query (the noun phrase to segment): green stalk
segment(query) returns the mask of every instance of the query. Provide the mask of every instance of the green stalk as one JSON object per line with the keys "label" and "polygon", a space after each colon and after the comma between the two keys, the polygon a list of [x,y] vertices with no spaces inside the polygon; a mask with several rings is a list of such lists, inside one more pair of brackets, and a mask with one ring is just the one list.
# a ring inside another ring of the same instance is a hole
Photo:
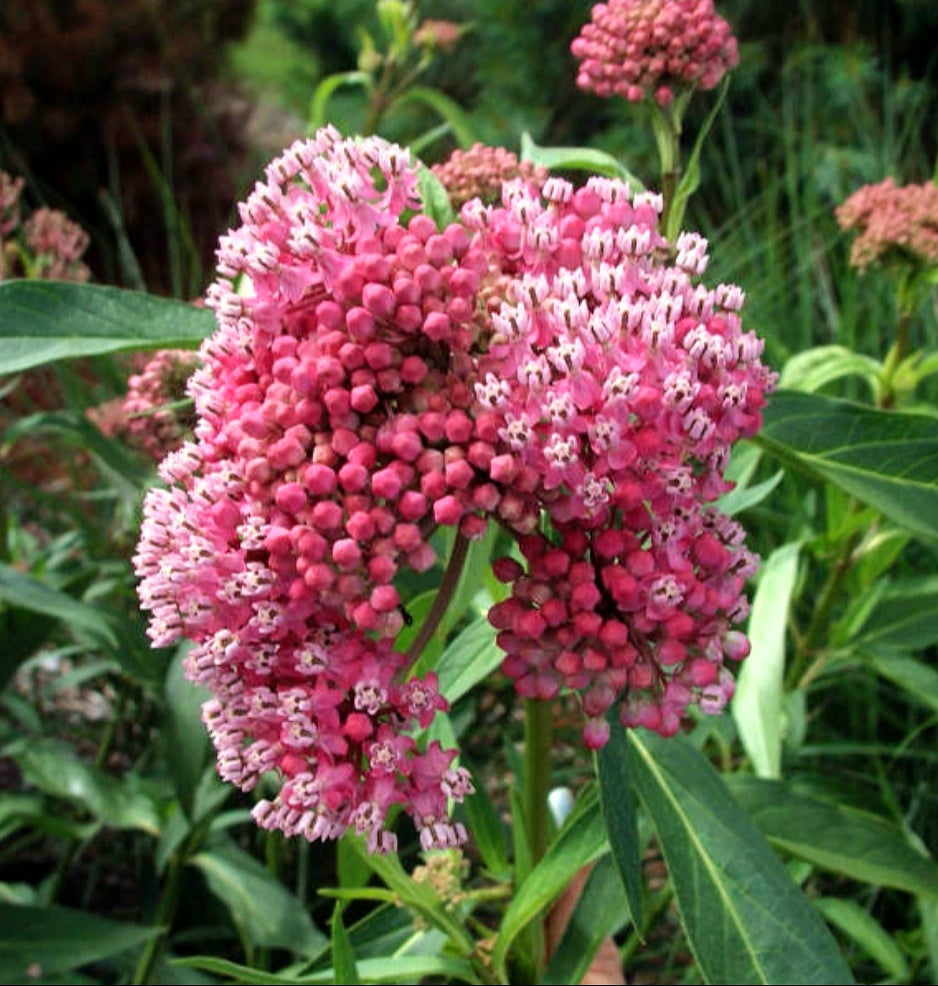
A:
{"label": "green stalk", "polygon": [[166,881],[159,902],[154,923],[161,929],[160,933],[146,943],[131,980],[132,986],[145,986],[149,981],[154,967],[162,952],[168,932],[172,925],[178,901],[178,896],[181,873],[186,854],[182,852],[173,853],[169,866]]}

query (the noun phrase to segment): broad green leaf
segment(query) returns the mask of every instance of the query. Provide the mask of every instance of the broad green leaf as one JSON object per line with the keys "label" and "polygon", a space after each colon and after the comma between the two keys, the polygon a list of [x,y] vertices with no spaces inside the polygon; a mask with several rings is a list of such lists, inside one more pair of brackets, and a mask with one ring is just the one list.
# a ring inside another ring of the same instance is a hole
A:
{"label": "broad green leaf", "polygon": [[586,147],[543,147],[536,144],[529,133],[524,131],[521,138],[521,160],[552,170],[579,170],[628,182],[633,192],[644,191],[644,184],[617,159],[604,151]]}
{"label": "broad green leaf", "polygon": [[[379,958],[363,959],[357,963],[360,979],[366,983],[417,983],[426,978],[454,979],[461,982],[474,983],[479,981],[469,962],[445,956],[384,956]],[[340,982],[334,969],[329,968],[307,975],[278,975],[210,956],[194,956],[176,960],[175,964],[196,968],[253,986],[315,986]]]}
{"label": "broad green leaf", "polygon": [[591,871],[562,938],[540,983],[560,986],[581,982],[603,940],[624,924],[630,909],[617,868],[604,857],[596,863]]}
{"label": "broad green leaf", "polygon": [[145,927],[109,920],[69,908],[22,906],[0,903],[0,977],[3,981],[27,979],[30,974],[27,970],[32,966],[39,966],[43,975],[75,969],[87,964],[108,959],[141,945],[161,932],[159,927]]}
{"label": "broad green leaf", "polygon": [[197,854],[190,860],[204,875],[211,891],[226,904],[237,927],[244,938],[259,947],[283,948],[304,955],[315,955],[328,945],[327,939],[314,925],[303,905],[273,874],[251,856],[230,842],[224,841],[209,850]]}
{"label": "broad green leaf", "polygon": [[522,930],[538,917],[582,867],[596,860],[608,850],[604,823],[595,791],[582,797],[544,856],[515,890],[514,898],[503,916],[491,959],[497,972],[505,978],[507,957],[512,944]]}
{"label": "broad green leaf", "polygon": [[17,372],[54,361],[123,351],[164,348],[195,348],[214,328],[214,319],[211,311],[178,301],[107,286],[48,281],[15,280],[0,283],[0,375]]}
{"label": "broad green leaf", "polygon": [[896,652],[922,649],[938,641],[938,576],[919,577],[896,580],[883,592],[858,635],[851,643],[857,648]]}
{"label": "broad green leaf", "polygon": [[115,647],[117,642],[113,629],[98,609],[47,585],[38,579],[5,564],[0,564],[0,600],[10,606],[55,619],[98,643],[110,648]]}
{"label": "broad green leaf", "polygon": [[596,754],[602,809],[613,857],[624,887],[631,918],[636,927],[640,927],[642,920],[642,880],[640,860],[640,846],[635,802],[629,772],[627,736],[613,710],[609,716],[611,728],[609,741]]}
{"label": "broad green leaf", "polygon": [[784,783],[737,775],[730,779],[730,790],[753,820],[756,826],[774,846],[820,867],[854,879],[938,899],[938,864],[915,849],[900,828],[882,817],[850,807],[820,800],[794,790]]}
{"label": "broad green leaf", "polygon": [[337,900],[333,910],[331,925],[331,948],[335,981],[346,986],[359,986],[361,981],[358,974],[354,952],[351,947],[347,933],[342,920],[343,903]]}
{"label": "broad green leaf", "polygon": [[826,345],[816,347],[797,353],[786,362],[780,374],[779,385],[783,388],[810,393],[817,391],[828,383],[848,375],[860,375],[870,386],[874,401],[879,395],[879,376],[883,367],[876,360],[840,345]]}
{"label": "broad green leaf", "polygon": [[439,90],[424,86],[412,86],[394,100],[392,105],[396,107],[408,103],[416,103],[424,105],[434,112],[440,119],[448,123],[455,138],[461,148],[466,149],[472,145],[475,139],[472,123],[464,110],[451,98]]}
{"label": "broad green leaf", "polygon": [[322,79],[318,84],[311,99],[309,113],[309,131],[313,132],[329,122],[326,113],[326,108],[330,99],[340,87],[355,86],[367,88],[371,85],[370,75],[362,71],[348,71],[329,75]]}
{"label": "broad green leaf", "polygon": [[913,699],[938,713],[938,670],[912,657],[893,654],[869,654],[865,656],[875,671],[901,688]]}
{"label": "broad green leaf", "polygon": [[165,714],[160,737],[165,747],[166,761],[178,797],[190,819],[194,819],[193,810],[194,797],[212,753],[209,738],[201,719],[201,704],[209,698],[208,690],[187,680],[183,670],[183,659],[187,646],[182,645],[169,665],[164,686]]}
{"label": "broad green leaf", "polygon": [[901,983],[910,982],[910,969],[903,953],[892,936],[865,910],[854,900],[825,897],[815,899],[814,904],[829,923],[835,926],[851,939],[894,980]]}
{"label": "broad green leaf", "polygon": [[136,789],[136,775],[129,773],[120,778],[108,774],[94,765],[79,759],[68,744],[54,740],[41,740],[27,743],[13,754],[26,781],[45,794],[66,800],[88,812],[105,825],[126,829],[138,829],[155,836],[160,833],[160,820],[157,806],[151,797]]}
{"label": "broad green leaf", "polygon": [[832,482],[859,500],[877,509],[896,523],[914,533],[933,538],[938,536],[938,421],[922,415],[885,411],[818,395],[779,390],[771,398],[764,415],[764,427],[754,441],[778,459],[821,480]]}
{"label": "broad green leaf", "polygon": [[775,549],[763,566],[752,606],[748,630],[752,650],[741,666],[731,708],[740,738],[757,774],[763,777],[780,777],[783,711],[782,704],[787,616],[798,570],[799,543],[791,543]]}
{"label": "broad green leaf", "polygon": [[707,760],[680,736],[667,739],[645,731],[629,730],[631,768],[638,792],[655,826],[674,887],[684,931],[704,979],[709,982],[743,984],[850,984],[853,979],[831,936],[772,850],[768,847]]}

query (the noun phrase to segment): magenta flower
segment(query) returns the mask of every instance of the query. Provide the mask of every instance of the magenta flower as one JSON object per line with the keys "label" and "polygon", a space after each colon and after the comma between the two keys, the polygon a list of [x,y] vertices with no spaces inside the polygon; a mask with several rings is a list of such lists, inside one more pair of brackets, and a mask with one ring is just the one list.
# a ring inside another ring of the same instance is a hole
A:
{"label": "magenta flower", "polygon": [[650,94],[659,105],[666,105],[674,99],[674,90],[695,87],[706,90],[714,88],[726,73],[738,64],[738,46],[729,24],[715,12],[712,0],[610,0],[593,6],[590,21],[572,43],[571,50],[580,63],[577,82],[580,87],[606,97],[617,95],[638,103]]}

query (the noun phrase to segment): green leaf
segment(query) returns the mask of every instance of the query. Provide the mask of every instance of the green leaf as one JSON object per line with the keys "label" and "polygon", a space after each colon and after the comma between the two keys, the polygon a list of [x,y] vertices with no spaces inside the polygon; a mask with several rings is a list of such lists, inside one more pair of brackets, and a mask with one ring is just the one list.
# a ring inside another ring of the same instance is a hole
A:
{"label": "green leaf", "polygon": [[423,205],[423,211],[433,219],[438,229],[443,230],[455,220],[455,214],[448,193],[445,187],[429,168],[421,166],[418,171],[418,192]]}
{"label": "green leaf", "polygon": [[729,516],[733,516],[763,501],[775,488],[783,478],[784,472],[780,470],[766,480],[753,486],[739,486],[720,497],[717,506],[721,511]]}
{"label": "green leaf", "polygon": [[911,698],[928,707],[938,713],[938,670],[914,658],[902,655],[888,654],[869,654],[865,656],[875,671],[906,691]]}
{"label": "green leaf", "polygon": [[850,402],[809,394],[780,390],[773,395],[765,412],[763,429],[754,441],[778,459],[819,479],[834,483],[851,495],[878,510],[904,528],[925,537],[938,537],[938,424],[927,416],[878,410]]}
{"label": "green leaf", "polygon": [[605,937],[622,926],[630,909],[618,871],[603,857],[592,869],[562,937],[541,980],[543,985],[555,984],[559,986],[581,982]]}
{"label": "green leaf", "polygon": [[492,954],[492,961],[498,974],[507,982],[506,963],[510,947],[522,930],[540,915],[581,868],[597,859],[608,850],[604,823],[595,791],[581,797],[550,848],[520,885],[516,886],[514,898],[503,916]]}
{"label": "green leaf", "polygon": [[182,645],[169,665],[164,686],[165,716],[160,736],[165,748],[166,759],[177,795],[189,818],[194,820],[193,810],[195,794],[201,782],[203,773],[212,756],[211,744],[201,718],[201,706],[210,696],[208,690],[185,679],[182,660],[188,645]]}
{"label": "green leaf", "polygon": [[[464,800],[462,809],[465,814],[469,830],[472,834],[472,841],[479,853],[485,866],[491,874],[499,875],[508,873],[510,868],[507,853],[504,826],[487,792],[484,783],[475,783],[475,792]],[[479,776],[477,771],[470,769],[475,779]]]}
{"label": "green leaf", "polygon": [[921,650],[938,641],[938,576],[919,577],[895,580],[882,593],[861,630],[851,643],[857,648],[891,651]]}
{"label": "green leaf", "polygon": [[371,84],[371,76],[365,71],[348,71],[328,75],[319,82],[311,99],[309,113],[309,132],[314,132],[327,123],[326,108],[330,99],[340,87],[353,86],[358,86],[368,89]]}
{"label": "green leaf", "polygon": [[116,648],[117,639],[111,626],[98,609],[50,587],[39,580],[8,565],[0,564],[0,600],[10,606],[53,618],[108,648]]}
{"label": "green leaf", "polygon": [[628,907],[634,924],[640,928],[642,919],[642,882],[639,839],[636,812],[628,761],[628,743],[626,733],[620,725],[613,711],[609,716],[611,728],[608,743],[596,753],[602,807],[613,857],[626,892]]}
{"label": "green leaf", "polygon": [[449,125],[456,140],[463,149],[469,148],[475,139],[472,123],[463,109],[452,99],[439,90],[424,86],[412,86],[393,101],[392,106],[396,107],[408,103],[419,103],[429,108]]}
{"label": "green leaf", "polygon": [[214,329],[213,312],[182,302],[107,286],[47,281],[15,280],[0,283],[0,375],[17,372],[54,361],[123,351],[165,348],[194,348]]}
{"label": "green leaf", "polygon": [[898,826],[879,816],[842,805],[817,799],[793,790],[786,783],[736,775],[731,780],[730,789],[764,835],[774,846],[820,867],[854,879],[938,899],[938,864],[915,849]]}
{"label": "green leaf", "polygon": [[341,901],[336,901],[333,912],[331,923],[331,939],[333,966],[335,974],[335,981],[349,986],[359,986],[361,981],[357,970],[355,956],[350,944],[342,919],[343,905]]}
{"label": "green leaf", "polygon": [[521,160],[552,170],[581,170],[589,173],[622,180],[628,183],[634,193],[644,191],[645,185],[614,156],[600,150],[586,147],[543,147],[536,144],[529,133],[524,131],[521,138]]}
{"label": "green leaf", "polygon": [[848,375],[859,375],[870,385],[872,397],[875,401],[879,394],[879,377],[882,367],[876,360],[840,345],[826,345],[811,348],[795,354],[785,364],[780,374],[779,385],[783,388],[812,393],[820,389],[828,383]]}
{"label": "green leaf", "polygon": [[313,924],[307,911],[296,897],[269,871],[251,856],[225,839],[215,847],[193,857],[190,862],[201,870],[211,891],[227,906],[236,925],[244,938],[259,947],[282,948],[305,955],[315,955],[328,945],[327,939]]}
{"label": "green leaf", "polygon": [[436,667],[439,678],[439,690],[452,705],[499,666],[504,656],[495,643],[495,630],[484,616],[478,618],[460,633],[445,650]]}
{"label": "green leaf", "polygon": [[[363,959],[357,964],[360,978],[364,983],[416,983],[430,977],[473,983],[478,980],[470,964],[465,961],[445,956],[383,956],[379,958]],[[254,986],[315,986],[342,982],[331,967],[308,975],[278,975],[210,956],[195,956],[176,960],[174,964],[196,968]]]}
{"label": "green leaf", "polygon": [[776,549],[764,564],[754,598],[748,629],[751,653],[742,663],[732,704],[732,713],[743,745],[758,775],[764,777],[780,777],[782,738],[782,699],[785,662],[785,643],[787,616],[798,570],[799,543],[791,543]]}
{"label": "green leaf", "polygon": [[138,946],[162,932],[159,927],[144,927],[105,919],[80,911],[62,907],[43,908],[0,903],[0,980],[29,978],[29,967],[38,965],[43,975],[75,969],[87,964],[106,960]]}
{"label": "green leaf", "polygon": [[66,800],[84,809],[105,825],[123,829],[137,829],[156,836],[160,833],[160,819],[156,804],[151,797],[136,789],[137,776],[129,773],[120,778],[108,774],[96,766],[78,759],[69,744],[54,740],[31,741],[12,753],[18,764],[25,780],[45,794]]}
{"label": "green leaf", "polygon": [[631,770],[640,796],[654,823],[674,887],[683,927],[703,977],[713,983],[846,984],[854,982],[831,936],[772,850],[768,847],[705,758],[681,736],[666,739],[645,731],[629,730]]}
{"label": "green leaf", "polygon": [[901,983],[910,982],[910,969],[903,953],[892,936],[865,910],[854,899],[816,898],[813,902],[828,922],[834,925],[850,938],[894,980]]}

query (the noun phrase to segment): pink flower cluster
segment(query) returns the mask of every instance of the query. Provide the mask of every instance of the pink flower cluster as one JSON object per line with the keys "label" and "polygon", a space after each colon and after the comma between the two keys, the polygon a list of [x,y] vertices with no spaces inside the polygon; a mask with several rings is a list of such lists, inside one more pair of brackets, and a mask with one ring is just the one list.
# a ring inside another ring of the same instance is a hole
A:
{"label": "pink flower cluster", "polygon": [[444,186],[454,207],[459,208],[467,201],[477,198],[488,204],[499,202],[501,198],[502,186],[512,179],[520,178],[540,188],[548,176],[547,170],[530,162],[521,162],[515,154],[503,147],[492,147],[477,143],[467,150],[456,149],[446,161],[432,166],[431,171]]}
{"label": "pink flower cluster", "polygon": [[[563,180],[549,179],[541,196],[519,182],[508,185],[501,208],[464,207],[463,218],[514,271],[500,306],[491,305],[492,336],[478,363],[476,433],[494,447],[488,473],[503,492],[496,516],[520,534],[525,566],[508,559],[496,571],[513,593],[490,614],[507,657],[504,668],[523,695],[550,699],[564,687],[584,692],[587,745],[600,746],[608,736],[603,714],[623,694],[623,722],[673,734],[692,701],[719,712],[733,691],[722,660],[746,656],[745,637],[729,628],[747,614],[742,583],[755,569],[756,559],[742,547],[743,530],[708,504],[729,488],[722,478],[731,442],[758,431],[766,392],[775,381],[759,361],[763,343],[740,327],[741,290],[728,284],[710,290],[696,281],[707,265],[706,241],[694,234],[680,234],[670,263],[666,243],[657,230],[661,198],[648,192],[633,196],[622,182],[593,178],[578,190]],[[549,515],[558,542],[537,531],[541,510]]]}
{"label": "pink flower cluster", "polygon": [[590,20],[572,44],[571,50],[580,63],[577,81],[579,87],[605,97],[617,95],[638,103],[650,93],[659,105],[667,105],[674,97],[674,88],[696,87],[706,90],[714,88],[728,71],[738,64],[738,46],[729,24],[715,12],[712,0],[610,0],[593,6]]}
{"label": "pink flower cluster", "polygon": [[495,567],[511,594],[489,614],[520,694],[548,698],[567,688],[582,693],[588,746],[606,742],[605,712],[619,700],[622,720],[673,734],[690,703],[717,713],[733,690],[724,660],[744,658],[749,644],[732,626],[747,613],[742,584],[755,565],[739,527],[714,508],[731,442],[756,430],[772,377],[760,363],[761,343],[740,326],[741,291],[733,285],[703,286],[707,243],[691,233],[669,246],[657,231],[661,198],[597,177],[578,190],[563,180],[505,183],[498,206],[472,199],[443,231],[420,211],[415,168],[401,149],[377,139],[345,140],[328,128],[275,159],[241,210],[243,224],[220,242],[218,279],[207,294],[219,323],[188,386],[198,415],[194,438],[160,464],[168,488],[149,492],[136,566],[154,645],[192,639],[187,672],[215,694],[204,710],[224,777],[249,790],[263,773],[279,772],[283,788],[254,812],[261,825],[328,839],[354,826],[377,852],[393,847],[387,811],[398,804],[414,818],[424,847],[456,845],[465,833],[447,817],[447,802],[471,791],[469,777],[438,744],[421,752],[409,732],[446,706],[433,677],[407,679],[406,659],[390,643],[404,621],[394,577],[403,569],[423,571],[436,561],[428,538],[442,524],[475,539],[495,520],[518,539],[522,561],[503,559]]}
{"label": "pink flower cluster", "polygon": [[852,265],[862,270],[883,260],[894,258],[931,266],[938,264],[938,185],[932,182],[897,187],[891,177],[880,183],[863,186],[836,209],[836,218],[842,229],[858,229],[858,234],[852,245],[850,259]]}

